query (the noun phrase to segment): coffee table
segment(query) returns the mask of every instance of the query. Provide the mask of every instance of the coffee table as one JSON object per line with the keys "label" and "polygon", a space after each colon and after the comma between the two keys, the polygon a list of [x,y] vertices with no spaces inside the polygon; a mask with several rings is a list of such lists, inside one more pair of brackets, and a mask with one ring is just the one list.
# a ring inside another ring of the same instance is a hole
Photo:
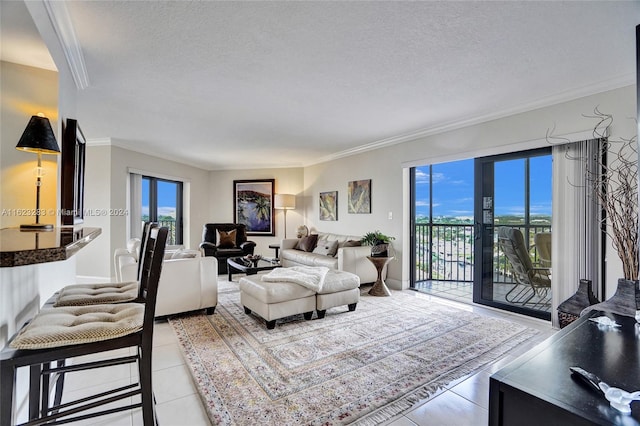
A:
{"label": "coffee table", "polygon": [[247,275],[252,275],[262,271],[272,270],[281,266],[278,260],[272,261],[261,259],[259,261],[255,262],[247,260],[242,257],[227,258],[228,270],[228,280],[232,282],[232,274],[237,273],[244,273]]}

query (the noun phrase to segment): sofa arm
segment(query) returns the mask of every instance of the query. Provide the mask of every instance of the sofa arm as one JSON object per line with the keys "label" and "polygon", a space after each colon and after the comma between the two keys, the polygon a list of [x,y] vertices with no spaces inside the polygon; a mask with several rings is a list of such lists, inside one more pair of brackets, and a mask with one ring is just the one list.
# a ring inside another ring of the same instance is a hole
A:
{"label": "sofa arm", "polygon": [[[117,248],[114,253],[114,266],[117,282],[137,281],[137,273],[138,263],[135,254],[123,248]],[[133,270],[133,274],[131,277],[131,270]]]}
{"label": "sofa arm", "polygon": [[122,264],[116,272],[117,274],[118,282],[125,282],[138,281],[138,266],[137,262],[135,263],[130,263]]}
{"label": "sofa arm", "polygon": [[[362,283],[369,283],[377,281],[377,271],[373,263],[366,257],[371,255],[371,246],[358,246],[356,247],[349,247],[339,248],[337,253],[339,270],[353,273],[359,276]],[[386,275],[386,267],[383,273],[383,279]]]}
{"label": "sofa arm", "polygon": [[280,250],[288,249],[292,249],[296,248],[297,245],[299,240],[297,239],[282,239],[281,242],[280,246]]}
{"label": "sofa arm", "polygon": [[206,242],[206,241],[201,243],[199,247],[204,254],[204,256],[215,256],[215,255],[217,251],[217,246],[210,242]]}
{"label": "sofa arm", "polygon": [[209,308],[215,308],[218,300],[218,288],[217,259],[213,257],[197,257],[199,258],[177,259],[165,260],[163,263],[158,290],[156,306],[156,317]]}
{"label": "sofa arm", "polygon": [[245,254],[253,254],[256,246],[256,243],[253,241],[247,241],[241,244],[240,245],[241,250],[242,249]]}

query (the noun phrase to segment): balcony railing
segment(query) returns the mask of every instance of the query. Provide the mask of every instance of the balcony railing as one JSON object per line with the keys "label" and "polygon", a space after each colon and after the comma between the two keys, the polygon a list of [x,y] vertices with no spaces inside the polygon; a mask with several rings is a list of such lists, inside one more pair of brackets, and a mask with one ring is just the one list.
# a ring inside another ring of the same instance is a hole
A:
{"label": "balcony railing", "polygon": [[[474,282],[474,249],[475,239],[474,226],[470,224],[415,224],[416,248],[416,282],[431,280],[465,282]],[[494,242],[494,254],[493,267],[494,282],[513,283],[509,262],[498,246],[496,236]],[[532,246],[533,237],[537,232],[550,232],[550,226],[521,225],[514,227],[522,231],[526,241]],[[538,255],[534,248],[532,252],[534,262],[537,261]]]}
{"label": "balcony railing", "polygon": [[[157,222],[159,227],[167,227],[168,229],[167,241],[166,244],[169,245],[173,245],[177,244],[176,241],[176,220],[159,220]],[[141,226],[144,224],[145,220],[143,220]]]}

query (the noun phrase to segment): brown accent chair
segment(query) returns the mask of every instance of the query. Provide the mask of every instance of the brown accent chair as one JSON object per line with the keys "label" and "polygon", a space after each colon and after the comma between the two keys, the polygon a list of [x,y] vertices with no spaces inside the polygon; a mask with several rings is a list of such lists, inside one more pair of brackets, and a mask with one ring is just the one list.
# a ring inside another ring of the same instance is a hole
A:
{"label": "brown accent chair", "polygon": [[[256,242],[247,240],[246,227],[244,224],[223,223],[209,223],[204,225],[202,242],[199,247],[203,252],[205,256],[215,256],[218,260],[218,274],[227,274],[227,258],[240,257],[253,254]],[[235,240],[230,243],[226,240],[226,244],[219,240],[219,232],[227,233],[235,230]]]}

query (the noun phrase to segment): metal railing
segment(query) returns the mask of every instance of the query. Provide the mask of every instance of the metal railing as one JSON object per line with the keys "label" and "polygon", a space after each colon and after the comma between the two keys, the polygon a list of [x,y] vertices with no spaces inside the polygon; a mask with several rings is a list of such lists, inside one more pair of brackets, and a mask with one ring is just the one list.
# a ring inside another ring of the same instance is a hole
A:
{"label": "metal railing", "polygon": [[[419,224],[415,225],[416,249],[416,282],[431,280],[465,282],[474,282],[474,253],[475,235],[474,226],[470,224]],[[497,234],[494,241],[494,251],[493,268],[494,282],[513,283],[509,262],[497,243]],[[540,232],[550,232],[550,226],[530,225],[518,225],[513,227],[521,230],[530,247],[532,247],[533,236]],[[535,248],[532,252],[534,262],[537,261],[538,255]]]}
{"label": "metal railing", "polygon": [[[158,220],[157,223],[159,227],[167,227],[168,229],[167,241],[166,244],[169,245],[176,245],[176,220]],[[147,219],[143,218],[141,227]]]}

